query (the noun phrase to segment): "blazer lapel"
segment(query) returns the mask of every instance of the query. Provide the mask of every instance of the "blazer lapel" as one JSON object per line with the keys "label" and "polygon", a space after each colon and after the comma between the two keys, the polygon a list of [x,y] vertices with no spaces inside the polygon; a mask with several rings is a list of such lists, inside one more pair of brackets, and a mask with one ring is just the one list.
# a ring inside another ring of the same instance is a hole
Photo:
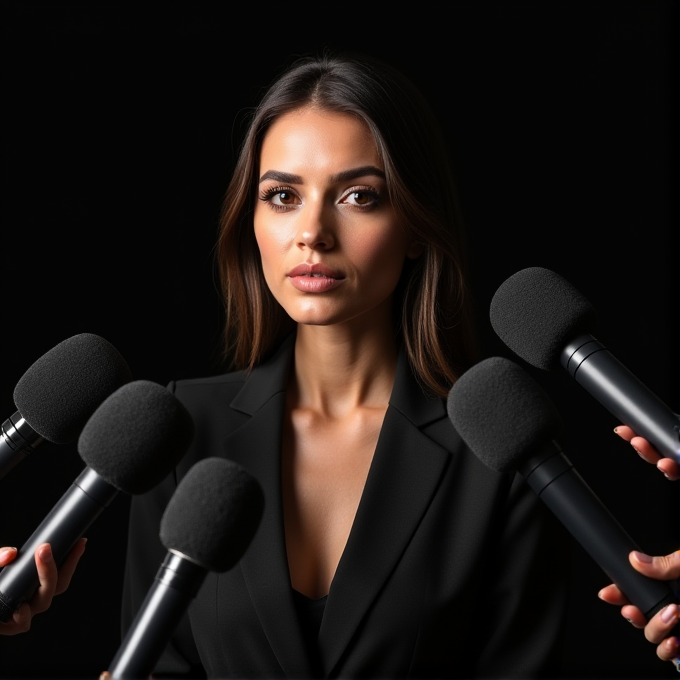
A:
{"label": "blazer lapel", "polygon": [[322,659],[326,676],[331,675],[362,619],[405,550],[432,498],[442,475],[451,457],[448,451],[421,432],[421,428],[447,416],[442,399],[427,397],[411,373],[405,353],[402,348],[399,358],[395,383],[365,486],[352,529],[329,591],[319,638]]}
{"label": "blazer lapel", "polygon": [[228,436],[225,442],[225,455],[245,468],[261,483],[265,498],[265,509],[260,525],[252,542],[239,563],[250,596],[270,645],[286,676],[291,677],[309,677],[313,672],[296,614],[292,595],[286,550],[282,510],[280,460],[286,383],[294,346],[294,334],[286,340],[273,358],[253,371],[230,407],[252,416],[245,424]]}
{"label": "blazer lapel", "polygon": [[[447,417],[442,399],[427,397],[411,373],[403,348],[399,354],[395,383],[355,520],[329,592],[319,638],[321,656],[326,676],[332,673],[358,626],[403,553],[427,508],[451,456],[447,450],[424,434],[421,429]],[[225,456],[240,464],[259,480],[265,495],[265,511],[258,531],[239,564],[250,596],[267,638],[286,676],[299,678],[310,677],[313,672],[295,610],[286,553],[281,492],[281,447],[286,384],[294,347],[295,334],[291,334],[272,359],[254,370],[231,404],[231,408],[251,416],[247,422],[229,435],[225,442]]]}

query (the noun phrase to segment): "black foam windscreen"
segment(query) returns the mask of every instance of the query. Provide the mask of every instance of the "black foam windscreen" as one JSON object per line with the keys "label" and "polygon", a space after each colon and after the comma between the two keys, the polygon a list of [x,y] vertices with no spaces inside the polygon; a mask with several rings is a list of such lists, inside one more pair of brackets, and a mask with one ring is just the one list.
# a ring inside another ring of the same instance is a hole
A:
{"label": "black foam windscreen", "polygon": [[562,428],[562,420],[555,406],[547,394],[525,370],[510,360],[499,357],[493,357],[484,360],[468,369],[454,384],[448,394],[447,409],[450,420],[462,438],[483,463],[494,470],[506,472],[515,470],[535,452],[558,436]]}
{"label": "black foam windscreen", "polygon": [[146,492],[158,484],[174,468],[186,451],[193,437],[194,429],[193,419],[183,404],[170,391],[158,384],[150,381],[138,380],[124,385],[106,398],[95,411],[85,425],[78,440],[78,452],[87,465],[113,486],[129,494],[138,494]]}
{"label": "black foam windscreen", "polygon": [[162,544],[169,550],[175,550],[215,572],[224,572],[231,568],[241,557],[250,543],[260,522],[264,506],[264,495],[258,482],[247,471],[232,461],[219,458],[207,458],[196,463],[182,479],[165,509],[161,522],[160,537]]}
{"label": "black foam windscreen", "polygon": [[597,320],[596,313],[590,302],[575,288],[561,276],[550,270],[539,266],[521,270],[510,277],[498,288],[490,303],[490,321],[495,332],[512,351],[533,366],[547,370],[554,370],[560,368],[560,354],[570,341],[580,334],[593,332]]}
{"label": "black foam windscreen", "polygon": [[120,387],[133,379],[128,365],[116,349],[106,340],[95,334],[83,333],[64,340],[33,363],[18,381],[14,391],[14,402],[21,415],[34,431],[49,441],[60,445],[76,440],[85,424],[102,401]]}

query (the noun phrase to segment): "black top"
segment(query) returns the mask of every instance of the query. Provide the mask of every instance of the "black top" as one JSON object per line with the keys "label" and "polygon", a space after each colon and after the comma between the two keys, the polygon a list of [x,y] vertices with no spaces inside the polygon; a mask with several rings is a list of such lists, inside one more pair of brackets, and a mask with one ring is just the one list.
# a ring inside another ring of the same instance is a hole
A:
{"label": "black top", "polygon": [[322,672],[321,660],[319,654],[319,634],[323,617],[325,606],[328,596],[324,596],[318,599],[314,599],[307,596],[292,588],[296,612],[298,617],[303,634],[305,643],[310,657],[313,661],[315,669],[314,675],[320,676]]}

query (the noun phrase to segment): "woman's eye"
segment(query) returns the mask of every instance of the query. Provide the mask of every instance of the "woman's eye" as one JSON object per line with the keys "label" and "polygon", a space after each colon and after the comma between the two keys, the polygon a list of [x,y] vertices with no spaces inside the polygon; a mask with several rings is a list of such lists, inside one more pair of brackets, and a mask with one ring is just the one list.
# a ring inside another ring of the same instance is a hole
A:
{"label": "woman's eye", "polygon": [[288,191],[280,191],[274,193],[270,195],[270,200],[273,204],[278,205],[291,205],[295,204],[296,198],[294,194]]}
{"label": "woman's eye", "polygon": [[374,190],[354,190],[349,192],[343,200],[343,201],[359,207],[370,207],[378,204],[379,196]]}
{"label": "woman's eye", "polygon": [[264,190],[260,196],[260,200],[269,204],[272,208],[281,209],[294,206],[300,204],[300,199],[294,192],[288,189],[280,187],[273,187],[270,189]]}

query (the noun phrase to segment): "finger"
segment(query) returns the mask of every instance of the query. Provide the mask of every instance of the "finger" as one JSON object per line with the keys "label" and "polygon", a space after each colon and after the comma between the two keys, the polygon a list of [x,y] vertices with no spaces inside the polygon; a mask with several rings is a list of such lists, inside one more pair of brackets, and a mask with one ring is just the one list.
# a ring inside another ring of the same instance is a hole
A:
{"label": "finger", "polygon": [[629,604],[629,601],[617,586],[612,584],[598,591],[598,597],[609,604],[621,606]]}
{"label": "finger", "polygon": [[651,618],[649,622],[645,627],[645,636],[647,640],[653,643],[658,644],[668,637],[673,628],[678,622],[680,618],[680,606],[674,603],[666,606]]}
{"label": "finger", "polygon": [[35,554],[35,562],[38,574],[39,582],[39,586],[30,602],[30,606],[32,614],[40,613],[49,608],[52,600],[58,579],[58,571],[53,556],[50,544],[46,543],[38,547]]}
{"label": "finger", "polygon": [[621,425],[615,428],[614,427],[614,432],[619,436],[626,441],[630,442],[632,438],[636,436],[633,430],[629,426]]}
{"label": "finger", "polygon": [[62,593],[69,587],[72,577],[77,565],[85,550],[87,539],[82,537],[76,544],[67,557],[59,569],[57,582],[54,595],[58,595]]}
{"label": "finger", "polygon": [[661,457],[660,455],[648,441],[641,437],[635,436],[628,441],[642,459],[651,464],[655,465],[660,461]]}
{"label": "finger", "polygon": [[0,567],[4,566],[14,560],[16,556],[17,552],[17,548],[13,547],[2,547],[0,550]]}
{"label": "finger", "polygon": [[109,672],[107,671],[103,671],[100,675],[98,680],[110,680],[111,676]]}
{"label": "finger", "polygon": [[639,629],[643,629],[647,624],[647,620],[643,613],[636,607],[632,605],[626,605],[621,608],[621,614],[630,624]]}
{"label": "finger", "polygon": [[669,458],[663,457],[657,463],[657,467],[669,480],[674,481],[680,479],[680,466],[674,461]]}
{"label": "finger", "polygon": [[632,551],[629,555],[629,561],[636,570],[645,575],[660,580],[670,580],[680,578],[680,549],[668,555],[662,556],[650,556],[639,551]]}
{"label": "finger", "polygon": [[5,623],[0,623],[0,635],[13,635],[26,632],[30,629],[32,616],[30,607],[27,603],[23,603],[18,609],[13,612],[12,619]]}

